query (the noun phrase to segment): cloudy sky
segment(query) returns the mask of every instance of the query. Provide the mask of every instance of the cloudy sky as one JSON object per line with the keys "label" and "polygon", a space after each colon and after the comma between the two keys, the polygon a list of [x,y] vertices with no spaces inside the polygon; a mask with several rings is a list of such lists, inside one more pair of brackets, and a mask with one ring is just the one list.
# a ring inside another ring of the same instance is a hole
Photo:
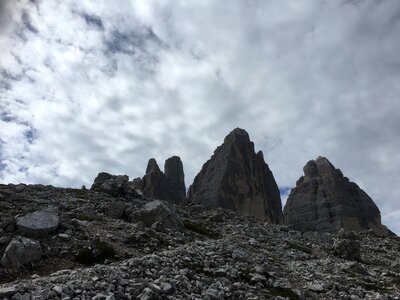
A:
{"label": "cloudy sky", "polygon": [[381,210],[383,222],[400,234],[400,0],[357,0],[317,1],[313,0],[261,1],[175,1],[0,0],[0,183],[40,183],[72,187],[89,186],[99,170],[132,177],[142,176],[149,158],[154,156],[162,167],[165,159],[173,155],[181,155],[185,168],[187,186],[230,129],[237,127],[245,128],[258,149],[262,150],[283,194],[293,187],[307,161],[320,155],[325,156],[348,177],[360,185],[375,201]]}

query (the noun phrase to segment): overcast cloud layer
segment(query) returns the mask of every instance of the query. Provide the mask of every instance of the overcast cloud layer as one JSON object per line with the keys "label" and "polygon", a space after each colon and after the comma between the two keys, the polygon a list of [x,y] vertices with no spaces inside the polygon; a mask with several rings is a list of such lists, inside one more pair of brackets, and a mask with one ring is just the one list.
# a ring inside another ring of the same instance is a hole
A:
{"label": "overcast cloud layer", "polygon": [[132,177],[142,176],[149,158],[154,156],[162,167],[165,159],[173,155],[181,155],[185,168],[187,186],[228,132],[236,127],[246,128],[257,148],[261,149],[283,193],[283,202],[288,191],[302,174],[302,168],[307,161],[320,155],[325,156],[348,177],[360,185],[375,201],[381,210],[383,223],[400,234],[400,0],[332,1],[173,1],[5,0],[0,2],[0,182],[40,183],[72,187],[89,186],[99,170]]}

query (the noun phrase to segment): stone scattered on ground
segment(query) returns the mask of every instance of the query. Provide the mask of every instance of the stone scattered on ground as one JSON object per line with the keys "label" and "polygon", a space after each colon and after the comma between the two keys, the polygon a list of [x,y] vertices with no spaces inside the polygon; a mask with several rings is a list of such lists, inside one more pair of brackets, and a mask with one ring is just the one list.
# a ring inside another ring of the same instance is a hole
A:
{"label": "stone scattered on ground", "polygon": [[[400,241],[398,237],[377,235],[372,229],[356,233],[346,232],[332,233],[295,231],[284,225],[269,224],[254,217],[245,216],[231,210],[207,207],[197,204],[181,205],[144,198],[137,194],[128,196],[96,190],[55,188],[50,185],[0,185],[0,257],[4,258],[0,267],[0,299],[239,299],[400,299]],[[52,233],[35,238],[23,237],[16,223],[18,218],[45,209],[51,206],[58,208],[59,225]],[[343,241],[355,245],[343,247]]]}

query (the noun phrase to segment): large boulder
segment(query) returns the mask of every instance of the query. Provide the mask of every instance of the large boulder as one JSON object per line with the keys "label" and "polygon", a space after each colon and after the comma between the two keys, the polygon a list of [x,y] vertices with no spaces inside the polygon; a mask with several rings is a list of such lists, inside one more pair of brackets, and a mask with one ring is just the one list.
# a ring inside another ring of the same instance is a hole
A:
{"label": "large boulder", "polygon": [[42,250],[39,242],[34,240],[23,237],[16,237],[9,243],[5,250],[2,258],[0,262],[3,267],[11,269],[16,270],[20,268],[24,265],[40,260],[42,254]]}
{"label": "large boulder", "polygon": [[165,161],[164,174],[160,169],[155,159],[151,158],[148,163],[146,170],[146,173],[142,180],[143,194],[147,197],[153,199],[159,199],[166,200],[173,203],[182,203],[186,198],[186,190],[184,180],[184,176],[183,165],[180,158],[177,156],[173,156]]}
{"label": "large boulder", "polygon": [[346,231],[372,229],[378,233],[383,233],[387,230],[381,223],[381,216],[378,208],[370,197],[356,184],[350,181],[324,157],[319,157],[315,160],[311,160],[304,167],[304,175],[296,182],[296,187],[292,189],[284,209],[285,223],[294,229],[302,231],[314,231],[337,232],[342,228]]}
{"label": "large boulder", "polygon": [[100,172],[95,179],[91,187],[91,190],[101,192],[103,192],[115,197],[132,198],[139,197],[138,193],[129,181],[129,177],[126,175],[112,175],[105,172]]}
{"label": "large boulder", "polygon": [[220,207],[233,210],[247,215],[254,216],[261,220],[271,223],[282,223],[283,219],[280,195],[279,190],[272,173],[264,160],[262,151],[255,153],[254,148],[254,143],[250,141],[248,133],[242,129],[236,128],[225,138],[224,143],[215,150],[214,154],[203,166],[199,174],[196,176],[192,185],[189,189],[188,195],[190,202],[198,204],[202,204],[208,207]]}
{"label": "large boulder", "polygon": [[50,205],[48,208],[30,213],[24,216],[17,218],[16,224],[21,234],[28,236],[35,237],[45,237],[56,230],[59,225],[59,220],[58,209]]}
{"label": "large boulder", "polygon": [[175,230],[181,228],[183,224],[179,217],[167,203],[159,200],[155,200],[146,204],[143,208],[139,210],[132,213],[129,218],[131,222],[142,222],[148,227],[150,227],[157,222],[162,223],[163,227],[166,228]]}

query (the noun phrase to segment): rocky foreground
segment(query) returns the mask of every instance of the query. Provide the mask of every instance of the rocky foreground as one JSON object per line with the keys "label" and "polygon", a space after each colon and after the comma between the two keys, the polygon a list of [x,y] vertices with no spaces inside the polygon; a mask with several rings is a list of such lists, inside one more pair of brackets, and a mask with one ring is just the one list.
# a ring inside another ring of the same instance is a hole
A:
{"label": "rocky foreground", "polygon": [[379,236],[371,230],[359,233],[343,232],[336,234],[317,232],[297,232],[283,225],[267,224],[253,217],[247,217],[232,211],[192,204],[178,205],[163,201],[147,199],[120,177],[114,177],[114,181],[97,185],[95,190],[77,189],[65,189],[39,185],[0,185],[0,299],[200,299],[400,299],[400,239],[394,236]]}

